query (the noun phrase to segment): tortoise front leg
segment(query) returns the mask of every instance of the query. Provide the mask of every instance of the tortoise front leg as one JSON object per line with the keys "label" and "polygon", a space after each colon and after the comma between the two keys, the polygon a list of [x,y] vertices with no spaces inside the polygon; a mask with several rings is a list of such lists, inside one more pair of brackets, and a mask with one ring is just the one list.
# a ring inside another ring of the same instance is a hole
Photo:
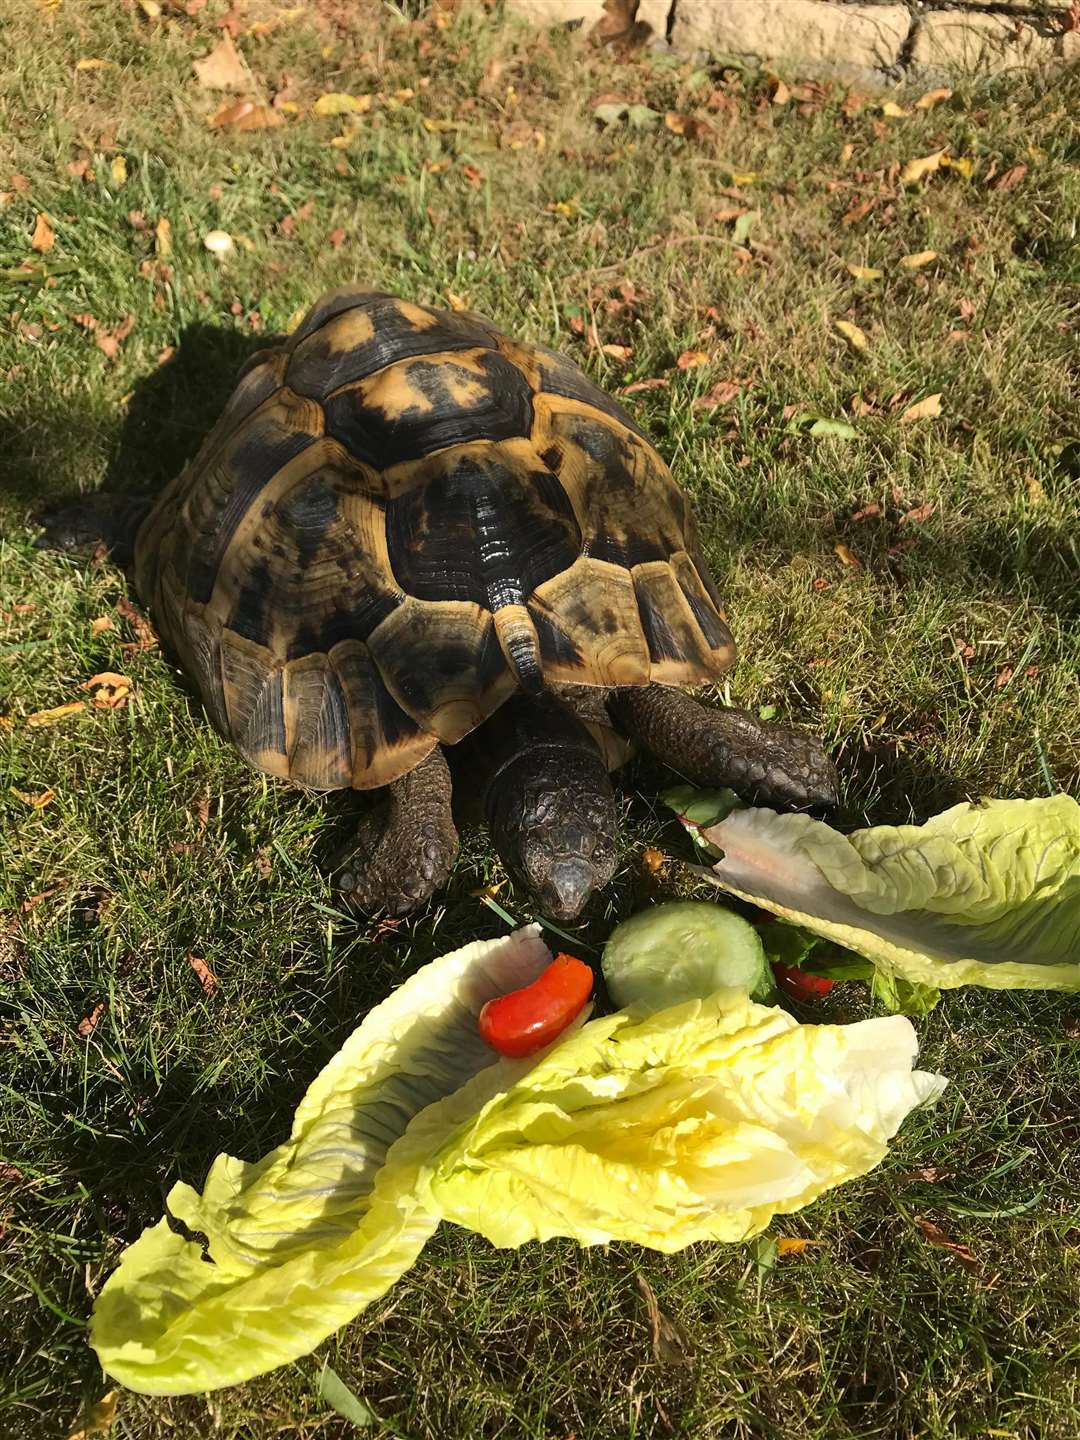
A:
{"label": "tortoise front leg", "polygon": [[817,738],[804,731],[764,722],[746,710],[709,708],[678,690],[656,684],[613,691],[607,704],[615,726],[694,783],[714,787],[728,786],[752,802],[781,808],[828,809],[838,804],[838,781],[835,767]]}
{"label": "tortoise front leg", "polygon": [[387,787],[384,802],[362,820],[335,882],[345,898],[369,913],[385,912],[393,916],[407,915],[437,892],[448,880],[458,849],[458,837],[451,813],[451,777],[443,751],[437,747],[416,769]]}

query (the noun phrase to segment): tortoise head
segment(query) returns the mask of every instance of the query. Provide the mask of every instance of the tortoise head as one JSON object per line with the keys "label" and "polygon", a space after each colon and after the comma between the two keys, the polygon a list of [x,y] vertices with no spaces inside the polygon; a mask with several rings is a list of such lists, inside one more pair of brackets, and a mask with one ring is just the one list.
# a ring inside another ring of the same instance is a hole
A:
{"label": "tortoise head", "polygon": [[488,793],[486,810],[492,840],[512,878],[535,896],[541,914],[557,922],[576,920],[593,892],[609,883],[616,866],[616,813],[614,795],[601,755],[550,745],[520,755],[502,771]]}

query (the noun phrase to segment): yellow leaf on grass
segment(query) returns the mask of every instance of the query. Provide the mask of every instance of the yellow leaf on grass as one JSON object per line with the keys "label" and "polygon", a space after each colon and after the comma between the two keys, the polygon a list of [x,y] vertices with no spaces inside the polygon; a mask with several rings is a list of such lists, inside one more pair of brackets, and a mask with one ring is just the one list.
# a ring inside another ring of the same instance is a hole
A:
{"label": "yellow leaf on grass", "polygon": [[155,229],[155,251],[160,258],[165,259],[170,255],[172,247],[171,232],[171,224],[167,217],[163,216],[158,219]]}
{"label": "yellow leaf on grass", "polygon": [[975,163],[973,159],[965,157],[952,157],[947,154],[941,159],[941,166],[959,172],[967,179],[972,179],[975,167]]}
{"label": "yellow leaf on grass", "polygon": [[885,101],[881,107],[881,112],[883,116],[890,118],[907,118],[910,113],[892,101]]}
{"label": "yellow leaf on grass", "polygon": [[797,1237],[778,1237],[777,1242],[777,1254],[781,1257],[788,1255],[799,1255],[812,1247],[819,1247],[825,1245],[826,1241]]}
{"label": "yellow leaf on grass", "polygon": [[424,129],[430,133],[446,133],[462,129],[461,123],[446,119],[424,118],[422,122]]}
{"label": "yellow leaf on grass", "polygon": [[850,548],[842,542],[834,544],[834,552],[844,565],[855,568],[862,568],[862,563]]}
{"label": "yellow leaf on grass", "polygon": [[777,80],[771,97],[773,105],[784,105],[790,102],[791,98],[791,91],[784,81]]}
{"label": "yellow leaf on grass", "polygon": [[336,116],[346,114],[365,114],[371,107],[373,97],[369,94],[354,96],[346,93],[332,92],[321,95],[315,102],[313,108],[314,113],[321,116]]}
{"label": "yellow leaf on grass", "polygon": [[953,93],[951,89],[939,88],[928,91],[915,102],[915,109],[928,110],[951,97]]}
{"label": "yellow leaf on grass", "polygon": [[55,235],[48,216],[43,213],[37,213],[35,225],[30,244],[32,249],[39,253],[45,253],[51,250],[55,243]]}
{"label": "yellow leaf on grass", "polygon": [[941,400],[941,392],[937,392],[914,404],[903,411],[899,418],[901,424],[923,419],[939,417],[942,413]]}
{"label": "yellow leaf on grass", "polygon": [[106,59],[87,57],[79,59],[76,63],[75,68],[76,72],[85,72],[101,70],[110,66],[114,63]]}
{"label": "yellow leaf on grass", "polygon": [[902,256],[899,262],[902,267],[909,269],[916,269],[924,267],[937,259],[937,252],[933,250],[926,250]]}
{"label": "yellow leaf on grass", "polygon": [[868,338],[859,326],[851,322],[843,320],[836,320],[835,327],[855,350],[861,352],[866,352],[869,347]]}
{"label": "yellow leaf on grass", "polygon": [[125,676],[112,672],[100,672],[81,684],[79,688],[94,690],[93,703],[96,708],[118,708],[126,704],[131,692],[132,682]]}
{"label": "yellow leaf on grass", "polygon": [[34,713],[28,716],[25,723],[30,728],[39,728],[52,725],[74,714],[86,709],[86,702],[76,701]]}
{"label": "yellow leaf on grass", "polygon": [[731,181],[734,186],[742,186],[754,183],[758,178],[758,172],[750,171],[731,171]]}
{"label": "yellow leaf on grass", "polygon": [[610,343],[601,345],[601,352],[614,359],[621,361],[626,361],[633,355],[633,347],[614,343]]}
{"label": "yellow leaf on grass", "polygon": [[[77,1424],[69,1433],[67,1440],[87,1440],[108,1430],[112,1427],[116,1419],[119,1401],[119,1391],[113,1390],[106,1393],[85,1413],[81,1423]],[[103,1013],[106,1008],[102,1005],[94,1008]],[[94,1027],[90,1026],[87,1033]]]}
{"label": "yellow leaf on grass", "polygon": [[221,106],[207,122],[211,129],[228,128],[238,131],[252,131],[280,126],[285,123],[281,114],[268,106],[256,105],[252,100],[246,100],[236,103],[227,103]]}
{"label": "yellow leaf on grass", "polygon": [[869,281],[880,279],[883,275],[883,271],[876,268],[852,264],[848,264],[846,268],[853,277],[860,280]]}
{"label": "yellow leaf on grass", "polygon": [[699,350],[689,350],[682,353],[676,361],[677,368],[683,370],[700,366],[709,363],[710,357],[707,353]]}
{"label": "yellow leaf on grass", "polygon": [[117,628],[112,619],[108,616],[103,615],[95,618],[90,623],[90,634],[95,635],[109,631],[115,631]]}
{"label": "yellow leaf on grass", "polygon": [[908,184],[918,183],[928,175],[938,171],[947,152],[944,148],[926,156],[910,160],[904,167],[900,176],[901,183]]}
{"label": "yellow leaf on grass", "polygon": [[116,155],[112,161],[110,167],[110,174],[113,184],[119,187],[123,185],[126,181],[128,174],[126,159],[123,155]]}
{"label": "yellow leaf on grass", "polygon": [[452,310],[457,312],[466,311],[469,307],[469,302],[467,298],[462,296],[447,288],[445,294]]}

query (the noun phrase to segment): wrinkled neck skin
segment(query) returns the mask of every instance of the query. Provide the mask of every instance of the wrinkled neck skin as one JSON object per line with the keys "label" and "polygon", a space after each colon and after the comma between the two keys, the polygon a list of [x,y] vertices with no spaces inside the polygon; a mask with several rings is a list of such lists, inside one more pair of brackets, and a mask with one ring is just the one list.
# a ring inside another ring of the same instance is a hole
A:
{"label": "wrinkled neck skin", "polygon": [[602,754],[584,726],[551,694],[513,697],[471,739],[471,770],[478,776],[484,813],[496,849],[515,882],[531,891],[543,916],[562,923],[578,918],[593,892],[607,884],[614,872],[616,815],[614,794]]}

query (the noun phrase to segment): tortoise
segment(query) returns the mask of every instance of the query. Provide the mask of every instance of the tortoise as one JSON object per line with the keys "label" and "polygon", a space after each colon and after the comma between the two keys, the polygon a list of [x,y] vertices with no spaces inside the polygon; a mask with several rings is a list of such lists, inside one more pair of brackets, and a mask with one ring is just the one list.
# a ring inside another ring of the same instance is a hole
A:
{"label": "tortoise", "polygon": [[41,543],[67,549],[103,541],[121,564],[133,561],[135,589],[220,732],[258,769],[312,791],[380,790],[382,802],[367,811],[336,879],[360,908],[400,915],[419,906],[447,882],[459,844],[451,803],[454,784],[485,813],[493,842],[512,878],[531,890],[548,918],[571,921],[616,869],[616,802],[609,773],[636,744],[697,784],[731,787],[750,800],[785,808],[828,808],[837,801],[836,771],[816,739],[739,710],[710,708],[685,692],[717,680],[734,661],[735,649],[684,492],[635,421],[563,354],[511,339],[471,311],[444,312],[376,291],[345,287],[322,297],[285,341],[250,358],[220,419],[193,461],[154,499],[97,496],[51,516]]}

